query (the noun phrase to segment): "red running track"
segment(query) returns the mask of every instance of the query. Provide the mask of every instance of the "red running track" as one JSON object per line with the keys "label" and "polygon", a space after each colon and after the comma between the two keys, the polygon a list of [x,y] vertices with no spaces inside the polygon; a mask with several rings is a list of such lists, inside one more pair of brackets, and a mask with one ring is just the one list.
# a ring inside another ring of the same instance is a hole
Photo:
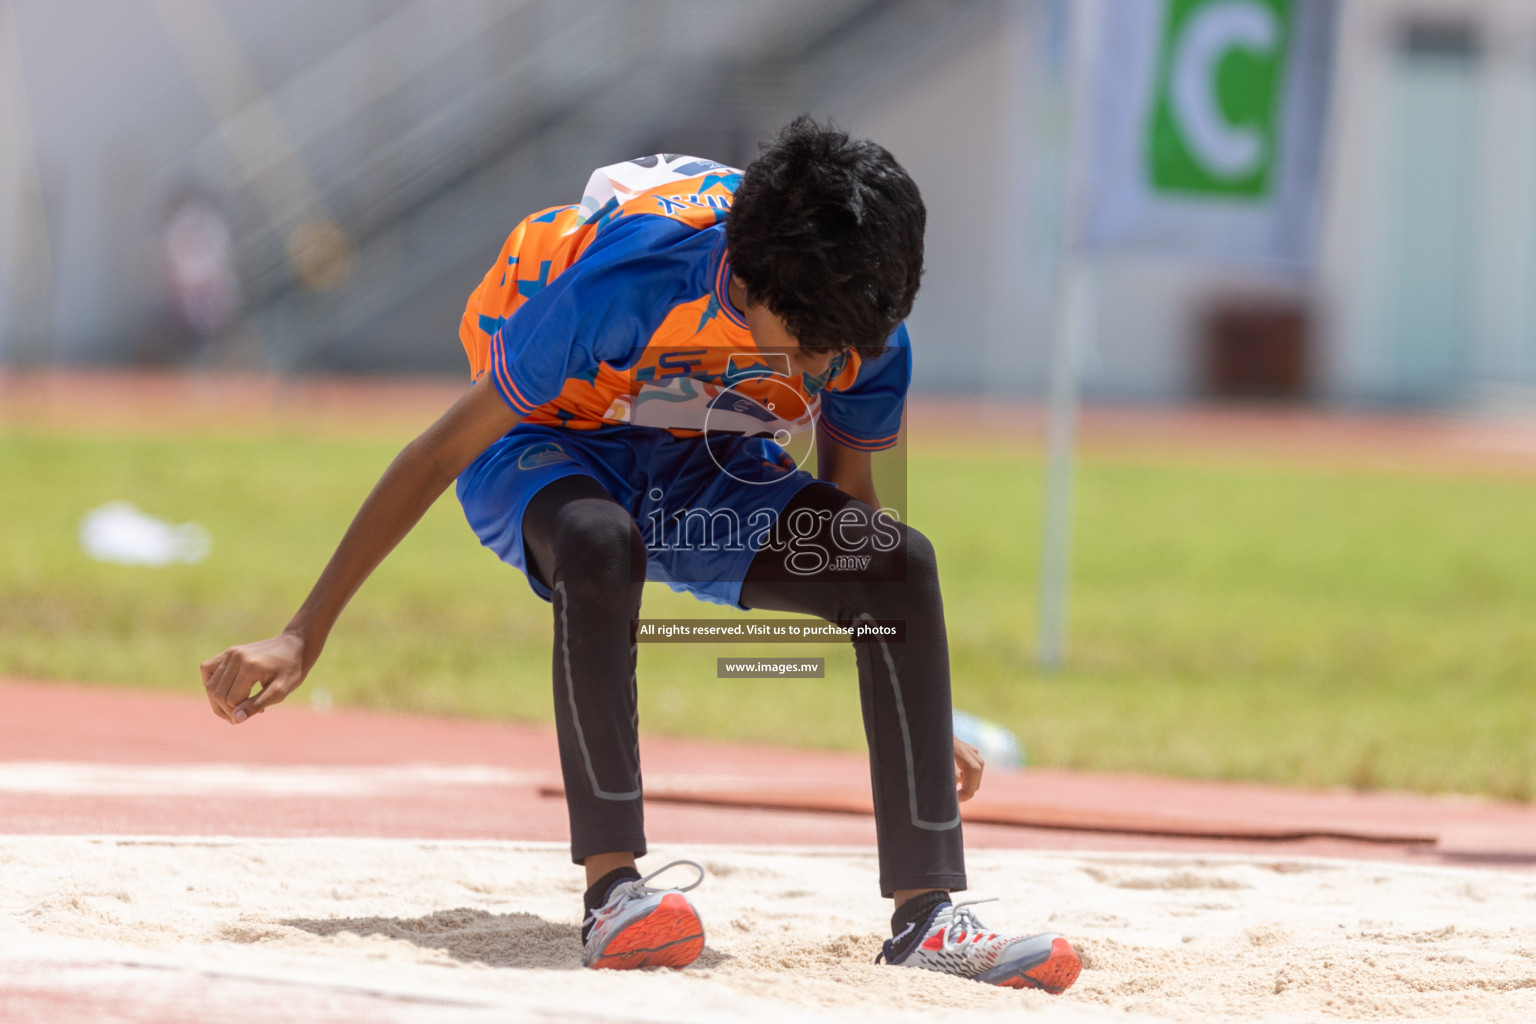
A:
{"label": "red running track", "polygon": [[[0,681],[0,827],[5,833],[272,836],[356,836],[563,841],[568,835],[560,784],[554,736],[547,727],[351,710],[323,712],[288,704],[236,728],[214,717],[201,694],[151,693],[56,683]],[[967,841],[972,847],[1280,853],[1520,866],[1536,864],[1536,812],[1525,805],[1407,795],[1295,790],[1246,784],[1032,770],[1012,775],[993,773],[968,811]],[[645,736],[648,832],[655,842],[873,846],[867,767],[863,756]]]}

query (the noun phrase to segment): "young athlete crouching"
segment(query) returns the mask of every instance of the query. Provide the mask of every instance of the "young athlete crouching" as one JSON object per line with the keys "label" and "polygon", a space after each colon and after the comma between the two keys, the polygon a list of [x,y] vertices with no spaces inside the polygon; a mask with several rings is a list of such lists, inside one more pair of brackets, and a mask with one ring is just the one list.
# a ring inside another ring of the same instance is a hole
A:
{"label": "young athlete crouching", "polygon": [[[935,556],[927,538],[879,511],[869,454],[896,444],[911,369],[905,325],[921,275],[925,209],[915,183],[883,148],[800,117],[743,172],[698,158],[660,155],[596,171],[580,204],[543,211],[519,223],[468,303],[460,331],[475,381],[466,394],[396,458],[367,499],[303,605],[280,637],[229,649],[201,665],[213,710],[237,724],[281,701],[303,682],[349,597],[451,482],[478,537],[554,607],[554,702],[574,861],[587,871],[583,962],[592,967],[687,966],[703,950],[703,927],[683,888],[651,887],[634,866],[646,850],[636,711],[636,622],[647,577],[732,607],[801,613],[865,632],[855,646],[874,793],[882,893],[896,902],[883,960],[1002,985],[1064,991],[1081,970],[1077,955],[1061,936],[1005,937],[989,931],[951,893],[966,888],[959,804],[980,784],[980,758],[952,737],[948,654]],[[793,453],[815,443],[819,479],[800,469]],[[886,638],[885,623],[904,623],[901,643]]]}

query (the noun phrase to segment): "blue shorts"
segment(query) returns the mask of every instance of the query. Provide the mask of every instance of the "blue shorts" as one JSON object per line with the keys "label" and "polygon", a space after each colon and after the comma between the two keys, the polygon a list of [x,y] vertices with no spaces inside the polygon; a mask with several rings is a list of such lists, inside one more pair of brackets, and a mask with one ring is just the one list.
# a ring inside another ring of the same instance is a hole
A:
{"label": "blue shorts", "polygon": [[522,536],[522,519],[531,500],[543,487],[564,476],[591,476],[626,510],[639,529],[647,549],[647,577],[705,600],[739,608],[743,577],[781,511],[801,488],[816,481],[771,440],[733,435],[681,438],[661,429],[617,425],[593,431],[577,431],[521,423],[472,462],[458,478],[457,493],[468,520],[482,544],[524,574],[537,595],[549,601],[551,591],[529,572]]}

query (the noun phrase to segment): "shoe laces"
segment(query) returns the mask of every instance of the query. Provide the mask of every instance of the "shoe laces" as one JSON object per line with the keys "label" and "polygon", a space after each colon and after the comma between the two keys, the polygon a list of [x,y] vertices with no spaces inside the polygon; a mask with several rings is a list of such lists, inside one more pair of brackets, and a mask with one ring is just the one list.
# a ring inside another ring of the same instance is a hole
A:
{"label": "shoe laces", "polygon": [[[629,880],[619,883],[612,888],[605,903],[600,907],[590,911],[583,924],[591,923],[594,928],[620,912],[631,901],[661,892],[670,891],[687,892],[699,886],[705,878],[705,869],[693,860],[679,859],[671,862],[637,880]],[[671,869],[682,865],[689,866],[698,871],[698,877],[688,885],[679,886],[653,887],[647,884],[650,880]]]}
{"label": "shoe laces", "polygon": [[986,928],[969,908],[977,904],[997,901],[998,897],[989,897],[951,904],[951,919],[942,931],[941,950],[946,952],[961,947],[964,943],[965,936],[977,933],[986,932]]}
{"label": "shoe laces", "polygon": [[[951,919],[943,929],[941,943],[941,950],[946,951],[957,949],[965,943],[955,935],[963,935],[987,930],[969,907],[977,904],[998,901],[997,896],[950,903]],[[885,941],[874,962],[892,962],[891,958],[894,954],[894,939]],[[924,940],[922,935],[911,940],[914,946]]]}

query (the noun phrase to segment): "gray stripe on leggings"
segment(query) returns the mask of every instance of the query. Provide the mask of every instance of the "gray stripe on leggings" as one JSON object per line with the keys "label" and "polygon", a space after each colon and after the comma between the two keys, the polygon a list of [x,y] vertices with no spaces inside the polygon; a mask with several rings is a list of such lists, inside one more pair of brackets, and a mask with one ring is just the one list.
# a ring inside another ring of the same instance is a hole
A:
{"label": "gray stripe on leggings", "polygon": [[[961,819],[958,813],[951,821],[944,823],[930,822],[920,818],[918,807],[914,757],[900,683],[888,643],[884,640],[879,640],[880,646],[889,671],[903,741],[909,794],[909,808],[912,826],[921,829],[935,831],[954,830],[960,823]],[[876,625],[876,620],[867,613],[861,613],[857,621],[866,621]]]}
{"label": "gray stripe on leggings", "polygon": [[[603,790],[599,785],[579,717],[571,672],[568,639],[567,601],[563,581],[557,581],[552,591],[560,596],[561,620],[561,646],[569,707],[585,767],[594,796],[600,799],[612,801],[628,801],[641,798],[642,792],[638,787],[626,793],[613,793]],[[911,758],[909,753],[909,775]]]}

